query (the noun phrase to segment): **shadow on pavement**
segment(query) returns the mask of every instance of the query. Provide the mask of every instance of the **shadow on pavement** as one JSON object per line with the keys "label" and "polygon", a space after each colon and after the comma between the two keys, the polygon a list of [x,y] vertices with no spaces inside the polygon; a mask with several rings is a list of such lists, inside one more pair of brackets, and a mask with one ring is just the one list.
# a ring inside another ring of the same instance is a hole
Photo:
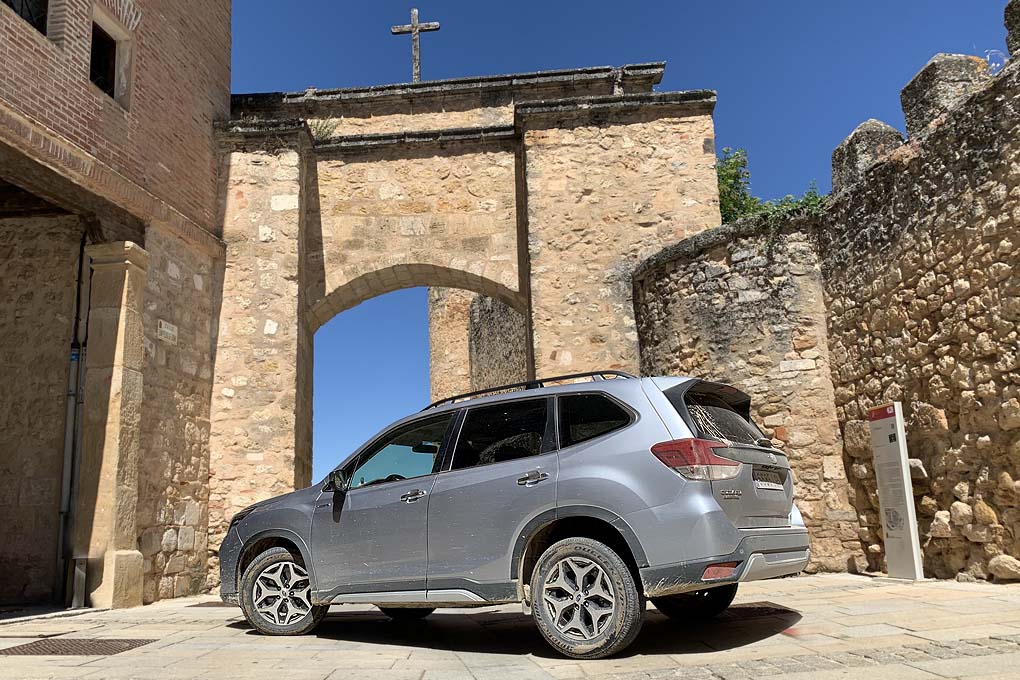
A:
{"label": "shadow on pavement", "polygon": [[[461,652],[511,654],[532,654],[542,657],[557,657],[556,653],[545,643],[529,616],[519,613],[484,610],[440,610],[420,622],[394,622],[378,611],[359,611],[347,613],[335,609],[315,630],[314,635],[321,640],[334,640],[352,643],[394,645]],[[625,657],[637,654],[672,654],[701,653],[742,647],[780,634],[800,621],[802,616],[794,610],[766,602],[757,602],[733,606],[717,619],[709,622],[685,623],[670,620],[649,605],[639,638],[621,656]],[[234,628],[251,628],[243,621],[228,625]],[[253,629],[249,634],[258,635]]]}

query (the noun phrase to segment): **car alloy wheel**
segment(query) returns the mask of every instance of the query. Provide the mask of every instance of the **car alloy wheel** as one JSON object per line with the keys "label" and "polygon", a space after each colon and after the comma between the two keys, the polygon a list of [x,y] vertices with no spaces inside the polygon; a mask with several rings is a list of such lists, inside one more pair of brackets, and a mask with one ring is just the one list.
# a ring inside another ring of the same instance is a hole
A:
{"label": "car alloy wheel", "polygon": [[605,571],[594,561],[580,557],[569,557],[559,561],[554,567],[543,589],[542,597],[557,630],[566,637],[584,641],[593,639],[603,632],[611,622],[616,607],[613,587]]}
{"label": "car alloy wheel", "polygon": [[257,575],[252,590],[252,599],[256,612],[269,623],[280,626],[288,625],[306,616],[313,609],[310,597],[310,582],[307,572],[304,568],[292,561],[282,561],[268,566]]}

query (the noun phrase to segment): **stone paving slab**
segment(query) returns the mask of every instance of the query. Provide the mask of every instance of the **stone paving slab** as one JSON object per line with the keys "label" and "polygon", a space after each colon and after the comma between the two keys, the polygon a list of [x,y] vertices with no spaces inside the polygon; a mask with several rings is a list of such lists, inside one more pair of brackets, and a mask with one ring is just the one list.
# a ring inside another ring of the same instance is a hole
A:
{"label": "stone paving slab", "polygon": [[677,624],[649,607],[641,636],[625,654],[613,659],[578,661],[558,656],[547,646],[519,607],[495,607],[472,610],[440,610],[423,622],[394,623],[370,607],[337,606],[313,635],[277,639],[254,634],[235,607],[191,607],[212,597],[166,601],[131,610],[99,611],[72,617],[13,621],[0,625],[0,649],[48,636],[82,638],[152,638],[157,642],[113,656],[53,657],[0,656],[0,678],[14,680],[53,678],[87,678],[91,680],[177,680],[279,677],[291,680],[345,680],[351,678],[380,678],[386,680],[664,680],[668,679],[737,680],[772,678],[783,680],[970,678],[998,680],[1020,677],[1020,586],[928,581],[913,584],[891,579],[827,574],[742,585],[733,609],[721,621],[698,625]]}

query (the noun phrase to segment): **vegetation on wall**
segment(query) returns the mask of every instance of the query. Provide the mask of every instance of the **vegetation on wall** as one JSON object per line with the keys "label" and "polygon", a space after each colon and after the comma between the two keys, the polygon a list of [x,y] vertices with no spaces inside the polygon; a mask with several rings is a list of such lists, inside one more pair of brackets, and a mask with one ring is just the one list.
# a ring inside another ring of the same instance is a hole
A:
{"label": "vegetation on wall", "polygon": [[797,213],[816,215],[820,214],[826,202],[826,196],[819,193],[816,186],[813,182],[802,196],[798,197],[788,195],[781,199],[765,201],[752,195],[750,189],[750,177],[746,150],[726,147],[717,162],[717,173],[719,188],[722,223],[727,224],[748,216],[763,215],[770,225],[774,225]]}

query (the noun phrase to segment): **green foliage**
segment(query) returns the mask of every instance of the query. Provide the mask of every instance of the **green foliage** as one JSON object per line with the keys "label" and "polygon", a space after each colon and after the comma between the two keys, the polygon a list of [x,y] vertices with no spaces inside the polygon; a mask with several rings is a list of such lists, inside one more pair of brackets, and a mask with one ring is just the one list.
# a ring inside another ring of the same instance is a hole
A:
{"label": "green foliage", "polygon": [[732,149],[727,147],[722,150],[722,155],[717,162],[717,170],[722,218],[724,224],[753,215],[765,215],[770,227],[774,229],[783,219],[797,213],[819,215],[823,209],[827,198],[818,192],[814,181],[801,197],[790,195],[778,200],[763,201],[750,193],[750,173],[747,167],[747,152],[742,149]]}

